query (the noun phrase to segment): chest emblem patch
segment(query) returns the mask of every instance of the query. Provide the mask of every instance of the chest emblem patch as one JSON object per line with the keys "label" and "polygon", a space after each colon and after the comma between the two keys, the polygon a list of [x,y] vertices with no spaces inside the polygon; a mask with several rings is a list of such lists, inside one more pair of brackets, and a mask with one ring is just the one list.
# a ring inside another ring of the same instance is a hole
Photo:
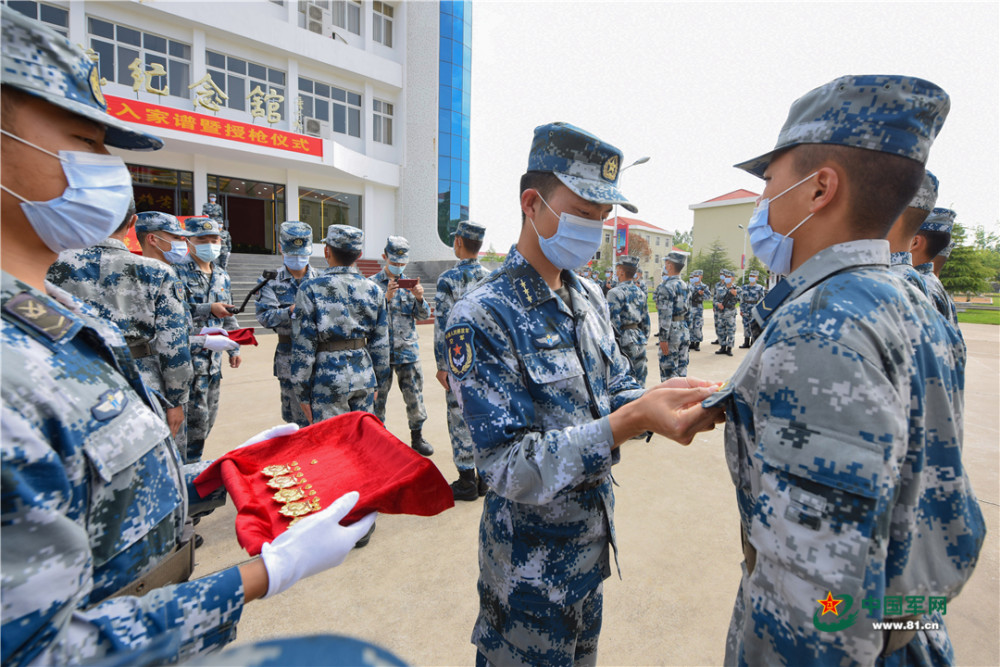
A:
{"label": "chest emblem patch", "polygon": [[97,404],[92,407],[91,411],[94,418],[99,421],[107,421],[120,414],[128,404],[128,398],[122,389],[107,390],[99,396]]}
{"label": "chest emblem patch", "polygon": [[470,372],[475,361],[475,351],[473,345],[474,331],[471,327],[464,325],[458,325],[448,330],[445,334],[445,341],[448,364],[450,372],[458,379],[462,379]]}

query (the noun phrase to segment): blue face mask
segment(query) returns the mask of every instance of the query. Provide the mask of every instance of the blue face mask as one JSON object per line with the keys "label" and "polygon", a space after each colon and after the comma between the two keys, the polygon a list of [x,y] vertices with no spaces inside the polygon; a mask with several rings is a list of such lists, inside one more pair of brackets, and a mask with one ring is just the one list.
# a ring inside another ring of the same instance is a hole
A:
{"label": "blue face mask", "polygon": [[791,235],[803,224],[811,218],[813,214],[808,215],[786,235],[777,234],[769,224],[769,203],[807,181],[819,172],[814,172],[777,195],[771,199],[765,198],[761,199],[754,211],[749,222],[747,229],[753,253],[763,262],[767,265],[772,272],[779,275],[787,275],[790,271],[793,242]]}
{"label": "blue face mask", "polygon": [[402,266],[395,266],[387,262],[385,265],[385,269],[392,275],[397,277],[401,275],[403,271],[404,267]]}
{"label": "blue face mask", "polygon": [[293,271],[300,271],[309,266],[309,256],[305,255],[284,255],[284,265]]}
{"label": "blue face mask", "polygon": [[74,151],[60,151],[58,155],[1,129],[2,134],[60,160],[68,185],[60,197],[44,202],[32,202],[0,184],[2,189],[23,202],[21,208],[39,238],[54,252],[88,247],[105,239],[121,225],[133,196],[131,176],[121,157]]}
{"label": "blue face mask", "polygon": [[533,220],[529,218],[539,240],[539,245],[545,257],[555,266],[560,269],[573,270],[586,263],[600,247],[603,233],[603,221],[585,218],[567,213],[556,214],[539,193],[539,197],[548,209],[559,218],[556,234],[548,238],[541,237],[538,233]]}
{"label": "blue face mask", "polygon": [[[189,255],[188,245],[186,241],[170,241],[171,249],[167,251],[163,251],[164,259],[171,264],[177,264],[184,260]],[[162,241],[167,240],[157,236],[153,238]]]}
{"label": "blue face mask", "polygon": [[208,243],[204,244],[193,245],[195,255],[201,260],[205,262],[211,262],[219,257],[221,250],[221,243]]}

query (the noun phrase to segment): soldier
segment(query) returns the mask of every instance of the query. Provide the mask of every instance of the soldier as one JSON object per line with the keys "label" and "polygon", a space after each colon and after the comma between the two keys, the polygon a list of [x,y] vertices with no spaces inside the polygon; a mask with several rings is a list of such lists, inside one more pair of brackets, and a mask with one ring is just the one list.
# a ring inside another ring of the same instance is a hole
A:
{"label": "soldier", "polygon": [[919,190],[907,207],[895,222],[887,237],[890,245],[892,270],[900,275],[926,295],[927,289],[924,279],[912,266],[912,256],[910,251],[914,237],[926,218],[933,209],[937,199],[938,187],[938,180],[930,171],[926,171]]}
{"label": "soldier", "polygon": [[750,323],[752,318],[752,310],[765,297],[765,291],[764,287],[758,284],[759,273],[756,269],[748,272],[748,283],[744,285],[738,290],[739,294],[739,305],[744,334],[744,341],[740,348],[745,349],[750,348],[752,336]]}
{"label": "soldier", "polygon": [[941,251],[947,247],[951,239],[951,231],[956,215],[953,210],[945,208],[934,208],[921,225],[911,244],[911,252],[915,268],[923,278],[929,295],[935,307],[956,329],[958,328],[957,313],[954,303],[933,270],[933,260]]}
{"label": "soldier", "polygon": [[123,241],[136,222],[135,205],[132,201],[123,223],[106,239],[86,249],[65,251],[48,270],[47,280],[91,305],[102,318],[119,327],[146,387],[155,392],[163,407],[171,435],[176,439],[185,420],[184,412],[192,379],[191,351],[188,336],[188,314],[182,286],[169,268],[156,260],[132,254]]}
{"label": "soldier", "polygon": [[692,270],[689,284],[690,304],[687,320],[689,332],[689,350],[700,351],[700,344],[703,339],[704,303],[708,287],[702,282],[703,270]]}
{"label": "soldier", "polygon": [[[911,76],[844,76],[806,94],[793,105],[773,151],[736,166],[765,179],[765,190],[748,226],[754,254],[785,279],[777,284],[754,313],[764,331],[729,383],[703,405],[725,409],[726,457],[737,492],[745,562],[729,631],[725,664],[935,664],[954,660],[941,613],[971,575],[985,534],[982,516],[961,460],[964,349],[956,332],[915,288],[892,271],[886,233],[920,187],[925,159],[950,105],[947,95],[934,84]],[[880,630],[873,624],[898,620],[900,629]]]}
{"label": "soldier", "polygon": [[[416,322],[430,317],[429,304],[423,299],[424,289],[419,281],[411,288],[399,288],[398,281],[405,278],[403,271],[409,259],[409,242],[401,236],[389,236],[383,254],[384,268],[371,278],[384,291],[389,312],[390,366],[395,373],[405,404],[413,449],[425,457],[433,454],[433,448],[422,436],[422,426],[427,418],[422,398],[423,376],[419,358],[419,349]],[[391,372],[379,385],[375,403],[375,415],[384,422],[386,401],[392,385]]]}
{"label": "soldier", "polygon": [[667,279],[658,286],[654,296],[658,312],[659,328],[659,365],[661,382],[673,377],[683,377],[687,374],[689,335],[687,324],[687,317],[690,306],[690,298],[688,286],[680,276],[686,261],[686,254],[680,251],[672,251],[666,256],[664,265],[668,275]]}
{"label": "soldier", "polygon": [[202,216],[212,217],[220,226],[220,231],[219,233],[221,245],[219,256],[216,261],[217,265],[224,269],[228,269],[228,263],[232,248],[231,236],[228,230],[228,222],[223,219],[223,213],[221,205],[217,203],[217,196],[213,193],[208,196],[209,202],[203,205]]}
{"label": "soldier", "polygon": [[627,255],[620,258],[616,268],[618,284],[607,293],[607,299],[612,327],[620,350],[629,362],[633,376],[641,387],[645,387],[647,375],[647,360],[645,347],[649,338],[650,322],[646,293],[644,289],[635,284],[634,279],[639,261],[638,257]]}
{"label": "soldier", "polygon": [[459,261],[454,267],[442,273],[438,279],[435,297],[434,348],[437,371],[436,378],[446,391],[447,417],[454,462],[459,472],[459,479],[451,484],[455,500],[472,501],[485,494],[485,483],[479,484],[473,458],[471,436],[447,377],[447,362],[444,339],[447,320],[453,306],[470,289],[488,275],[488,271],[479,263],[478,256],[485,234],[485,227],[480,223],[464,220],[459,222],[454,235],[453,250]]}
{"label": "soldier", "polygon": [[[226,270],[214,264],[220,250],[219,223],[213,219],[205,217],[191,217],[184,221],[190,255],[189,260],[173,266],[185,290],[185,295],[195,328],[199,330],[204,327],[220,327],[225,330],[239,327],[232,315],[230,280]],[[222,373],[222,353],[206,349],[192,349],[192,359],[194,374],[187,410],[187,442],[183,460],[188,463],[200,461],[205,442],[214,424],[217,415]],[[237,369],[242,361],[238,347],[227,351],[230,368]]]}
{"label": "soldier", "polygon": [[716,336],[721,348],[715,354],[725,354],[732,357],[732,348],[735,336],[735,323],[739,298],[737,290],[733,283],[734,275],[733,271],[728,269],[722,269],[720,284],[716,286],[713,297]]}
{"label": "soldier", "polygon": [[933,261],[933,274],[940,279],[940,275],[944,265],[946,264],[955,245],[954,241],[950,241],[946,247],[940,251]]}
{"label": "soldier", "polygon": [[[107,114],[96,63],[57,32],[4,6],[0,6],[2,62],[0,69],[0,159],[6,167],[0,174],[0,244],[2,320],[2,508],[2,640],[0,660],[4,665],[130,662],[129,652],[162,645],[166,632],[177,644],[167,662],[181,661],[231,642],[244,604],[263,595],[276,595],[299,579],[338,564],[370,526],[373,516],[346,528],[338,524],[358,500],[356,495],[305,520],[267,546],[262,558],[181,584],[191,572],[190,541],[181,540],[186,506],[199,498],[190,481],[199,470],[180,466],[159,406],[146,391],[120,333],[63,290],[45,283],[46,271],[59,253],[104,241],[122,221],[132,194],[131,178],[123,159],[109,155],[106,146],[128,149],[159,149],[163,142]],[[284,427],[259,434],[266,438],[289,431]],[[147,586],[153,591],[141,599],[133,592]]]}
{"label": "soldier", "polygon": [[279,380],[281,400],[282,417],[285,422],[306,426],[310,423],[302,410],[292,382],[292,321],[295,310],[295,300],[300,284],[319,275],[308,263],[312,252],[312,228],[307,224],[297,221],[287,221],[280,224],[279,241],[284,260],[276,278],[268,281],[257,294],[255,304],[256,318],[260,325],[274,330],[278,337],[274,358],[273,373]]}
{"label": "soldier", "polygon": [[389,342],[387,309],[382,291],[374,282],[361,275],[354,265],[362,250],[363,230],[346,225],[330,225],[327,230],[323,254],[329,267],[310,280],[301,283],[295,298],[295,310],[291,320],[292,350],[291,370],[294,389],[308,423],[315,423],[336,415],[352,411],[373,412],[374,394],[389,374]]}
{"label": "soldier", "polygon": [[716,337],[710,344],[717,345],[719,344],[719,337],[718,333],[719,319],[718,313],[715,313],[717,303],[715,295],[725,288],[724,274],[720,272],[718,281],[711,287],[710,293],[712,301],[714,316],[714,326]]}
{"label": "soldier", "polygon": [[602,613],[602,580],[610,575],[610,548],[614,544],[613,495],[610,473],[621,443],[648,430],[687,442],[700,429],[709,428],[715,416],[698,407],[686,408],[696,395],[708,395],[709,387],[690,388],[687,380],[672,380],[680,388],[658,387],[642,392],[614,341],[606,303],[597,286],[572,274],[600,248],[603,223],[615,202],[635,211],[617,188],[621,152],[596,137],[565,123],[537,127],[526,174],[521,178],[522,233],[503,265],[453,307],[445,337],[451,386],[455,388],[473,439],[475,465],[488,482],[480,528],[479,565],[480,612],[471,638],[478,650],[477,665],[594,663]]}

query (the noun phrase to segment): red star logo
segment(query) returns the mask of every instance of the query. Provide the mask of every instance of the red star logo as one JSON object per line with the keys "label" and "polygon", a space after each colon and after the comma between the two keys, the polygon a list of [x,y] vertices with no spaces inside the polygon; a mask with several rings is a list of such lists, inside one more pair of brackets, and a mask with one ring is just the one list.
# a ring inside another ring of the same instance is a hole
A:
{"label": "red star logo", "polygon": [[828,595],[826,599],[820,599],[816,601],[822,605],[823,609],[821,616],[826,614],[827,612],[831,612],[839,616],[837,609],[837,606],[844,601],[833,598],[831,591],[828,591]]}
{"label": "red star logo", "polygon": [[458,355],[459,354],[461,353],[461,348],[457,343],[453,349],[454,354]]}

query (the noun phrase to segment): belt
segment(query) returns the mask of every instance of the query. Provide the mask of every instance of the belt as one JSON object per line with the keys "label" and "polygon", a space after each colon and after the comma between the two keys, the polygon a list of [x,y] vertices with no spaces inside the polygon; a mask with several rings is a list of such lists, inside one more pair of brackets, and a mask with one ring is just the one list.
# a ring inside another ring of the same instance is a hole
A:
{"label": "belt", "polygon": [[105,599],[122,596],[142,596],[152,590],[166,585],[187,582],[194,568],[194,540],[190,539],[174,549],[174,551],[151,571],[127,584]]}
{"label": "belt", "polygon": [[586,482],[582,483],[576,487],[571,490],[574,492],[581,492],[591,490],[599,487],[603,485],[607,478],[606,476],[596,481]]}
{"label": "belt", "polygon": [[324,341],[318,343],[317,348],[317,352],[328,352],[361,349],[367,345],[367,338],[361,337],[352,339]]}
{"label": "belt", "polygon": [[130,341],[126,340],[131,355],[133,359],[138,359],[150,356],[154,353],[149,341],[143,340],[134,340]]}
{"label": "belt", "polygon": [[292,344],[292,339],[291,335],[278,334],[278,344]]}
{"label": "belt", "polygon": [[640,328],[638,323],[630,323],[632,324],[628,324],[622,325],[621,330],[623,331],[625,330],[636,329]]}
{"label": "belt", "polygon": [[686,315],[683,315],[679,316],[674,316],[672,319],[673,322],[678,322],[685,321],[686,319]]}

